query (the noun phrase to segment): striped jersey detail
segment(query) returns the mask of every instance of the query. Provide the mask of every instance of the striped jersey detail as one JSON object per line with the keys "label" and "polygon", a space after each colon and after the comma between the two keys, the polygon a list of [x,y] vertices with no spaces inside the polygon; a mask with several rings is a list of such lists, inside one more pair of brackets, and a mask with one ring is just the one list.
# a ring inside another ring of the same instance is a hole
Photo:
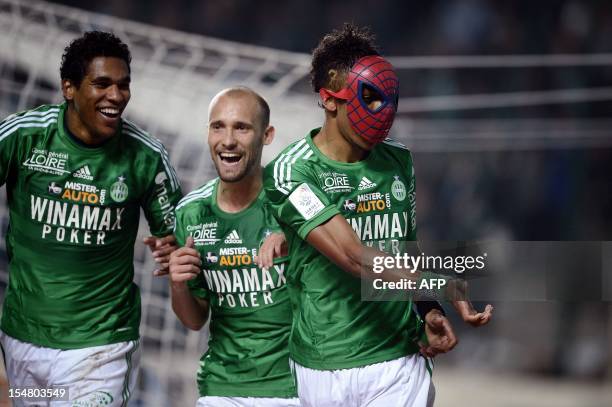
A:
{"label": "striped jersey detail", "polygon": [[179,181],[173,167],[171,166],[168,154],[162,143],[149,135],[130,121],[123,119],[124,124],[123,131],[130,136],[140,141],[154,151],[160,154],[166,172],[170,180],[174,192],[179,188]]}
{"label": "striped jersey detail", "polygon": [[52,124],[57,123],[59,108],[54,107],[46,111],[29,111],[22,115],[17,116],[13,115],[8,118],[0,124],[0,142],[16,132],[18,130],[23,128],[42,127],[47,127]]}
{"label": "striped jersey detail", "polygon": [[305,138],[294,144],[288,151],[281,154],[276,161],[274,165],[273,178],[274,176],[274,184],[277,190],[286,195],[288,195],[292,189],[291,180],[292,165],[299,159],[307,160],[312,156],[313,151]]}
{"label": "striped jersey detail", "polygon": [[405,145],[395,140],[390,138],[386,138],[383,142],[385,144],[403,149],[408,150],[408,147]]}
{"label": "striped jersey detail", "polygon": [[184,196],[179,202],[176,207],[176,211],[177,210],[189,203],[195,200],[208,198],[213,193],[215,182],[216,184],[217,179],[213,179],[205,184],[201,187],[192,191]]}

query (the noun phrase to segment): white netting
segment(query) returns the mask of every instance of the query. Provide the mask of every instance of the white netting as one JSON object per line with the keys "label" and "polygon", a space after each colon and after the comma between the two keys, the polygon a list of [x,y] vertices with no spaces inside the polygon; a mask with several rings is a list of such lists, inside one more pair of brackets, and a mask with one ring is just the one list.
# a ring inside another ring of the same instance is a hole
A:
{"label": "white netting", "polygon": [[[59,63],[63,49],[70,40],[91,29],[113,31],[129,45],[133,55],[132,99],[126,112],[128,117],[162,140],[169,150],[185,191],[189,191],[213,176],[204,136],[207,106],[212,96],[223,87],[239,84],[251,86],[270,102],[273,123],[277,128],[277,141],[265,151],[264,161],[270,160],[285,145],[322,121],[322,115],[307,84],[309,56],[235,43],[182,33],[38,1],[0,0],[0,117],[44,103],[60,101],[59,84]],[[394,124],[393,135],[418,152],[497,151],[612,146],[612,139],[609,135],[610,119],[444,119],[408,119],[407,114],[414,113],[612,100],[612,87],[512,92],[508,93],[404,98],[400,100],[400,116]],[[137,242],[135,253],[136,279],[142,291],[143,315],[141,330],[144,345],[140,389],[131,405],[164,406],[193,405],[196,398],[195,373],[199,357],[205,349],[206,333],[187,332],[172,313],[167,295],[166,280],[150,277],[154,266],[143,245]],[[432,57],[391,57],[401,74],[417,69],[480,68],[562,66],[610,66],[612,55],[599,55]],[[7,212],[4,205],[0,208],[0,254],[4,255],[4,238],[7,225]],[[6,261],[0,267],[0,295],[7,281]],[[426,160],[422,173],[427,174],[427,165],[436,166],[437,160]],[[141,227],[141,237],[147,233],[144,223]]]}

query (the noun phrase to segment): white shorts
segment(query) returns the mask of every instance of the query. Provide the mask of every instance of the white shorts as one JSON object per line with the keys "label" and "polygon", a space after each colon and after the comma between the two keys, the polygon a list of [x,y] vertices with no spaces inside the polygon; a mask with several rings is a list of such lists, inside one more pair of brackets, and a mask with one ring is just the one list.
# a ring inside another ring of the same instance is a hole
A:
{"label": "white shorts", "polygon": [[20,398],[12,400],[15,407],[49,405],[53,407],[74,406],[125,406],[135,387],[138,367],[140,362],[140,349],[138,341],[132,341],[72,350],[63,350],[43,347],[21,341],[11,337],[0,331],[0,341],[2,345],[9,386],[13,388],[29,387],[43,389],[61,386],[67,386],[70,401],[44,401]]}
{"label": "white shorts", "polygon": [[300,402],[298,398],[276,398],[254,397],[229,397],[207,396],[199,398],[195,407],[300,407]]}
{"label": "white shorts", "polygon": [[317,370],[304,367],[290,360],[296,376],[298,394],[302,407],[398,407],[402,406],[415,407],[428,407],[433,406],[435,395],[430,373],[427,367],[428,361],[419,354],[415,354],[397,359],[356,368],[336,370]]}

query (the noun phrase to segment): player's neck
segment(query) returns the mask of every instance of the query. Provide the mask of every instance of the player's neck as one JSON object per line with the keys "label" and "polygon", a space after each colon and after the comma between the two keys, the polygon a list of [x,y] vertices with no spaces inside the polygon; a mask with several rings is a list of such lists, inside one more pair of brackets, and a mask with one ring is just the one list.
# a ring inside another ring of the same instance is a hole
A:
{"label": "player's neck", "polygon": [[217,188],[217,205],[222,211],[230,213],[237,213],[249,207],[257,198],[262,188],[262,170],[259,165],[253,172],[241,180],[236,182],[225,182],[221,179]]}
{"label": "player's neck", "polygon": [[314,143],[323,155],[335,161],[351,163],[360,161],[366,158],[368,152],[357,146],[346,139],[340,132],[338,126],[333,124],[327,119],[320,131],[313,140]]}

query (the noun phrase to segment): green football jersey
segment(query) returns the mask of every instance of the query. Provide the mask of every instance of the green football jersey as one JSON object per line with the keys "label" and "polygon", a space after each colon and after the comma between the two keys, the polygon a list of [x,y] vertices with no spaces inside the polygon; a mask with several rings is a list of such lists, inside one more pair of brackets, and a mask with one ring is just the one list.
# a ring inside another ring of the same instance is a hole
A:
{"label": "green football jersey", "polygon": [[361,299],[361,280],[342,270],[306,242],[307,233],[337,214],[343,214],[363,243],[390,253],[402,251],[402,242],[416,240],[415,201],[415,182],[410,152],[404,147],[388,140],[376,146],[364,161],[345,163],[332,160],[322,154],[312,141],[320,129],[315,129],[305,138],[290,145],[265,169],[264,186],[275,216],[286,234],[289,246],[289,263],[286,275],[294,313],[290,350],[291,358],[300,364],[313,369],[330,370],[357,367],[393,359],[419,351],[414,341],[417,336],[418,322],[409,302],[368,302]]}
{"label": "green football jersey", "polygon": [[9,264],[9,283],[4,301],[1,329],[9,335],[23,341],[43,346],[62,349],[74,349],[137,339],[139,335],[140,309],[140,290],[133,282],[133,251],[142,206],[153,235],[162,236],[172,233],[174,222],[174,207],[181,195],[178,181],[161,143],[124,119],[119,133],[101,146],[88,149],[67,133],[64,118],[67,104],[42,106],[36,109],[12,115],[0,123],[0,182],[6,184],[10,221],[6,241]]}
{"label": "green football jersey", "polygon": [[199,391],[201,396],[252,397],[296,397],[296,390],[289,366],[288,344],[291,326],[291,308],[285,281],[286,258],[275,259],[275,264],[269,269],[260,269],[252,262],[259,248],[269,233],[281,230],[264,200],[265,196],[263,190],[255,201],[247,208],[238,213],[227,213],[218,208],[216,196],[218,178],[186,195],[177,207],[175,236],[179,245],[184,245],[187,237],[192,236],[203,261],[200,275],[188,283],[193,295],[209,300],[211,310],[210,333],[207,352],[202,356],[198,376]]}

